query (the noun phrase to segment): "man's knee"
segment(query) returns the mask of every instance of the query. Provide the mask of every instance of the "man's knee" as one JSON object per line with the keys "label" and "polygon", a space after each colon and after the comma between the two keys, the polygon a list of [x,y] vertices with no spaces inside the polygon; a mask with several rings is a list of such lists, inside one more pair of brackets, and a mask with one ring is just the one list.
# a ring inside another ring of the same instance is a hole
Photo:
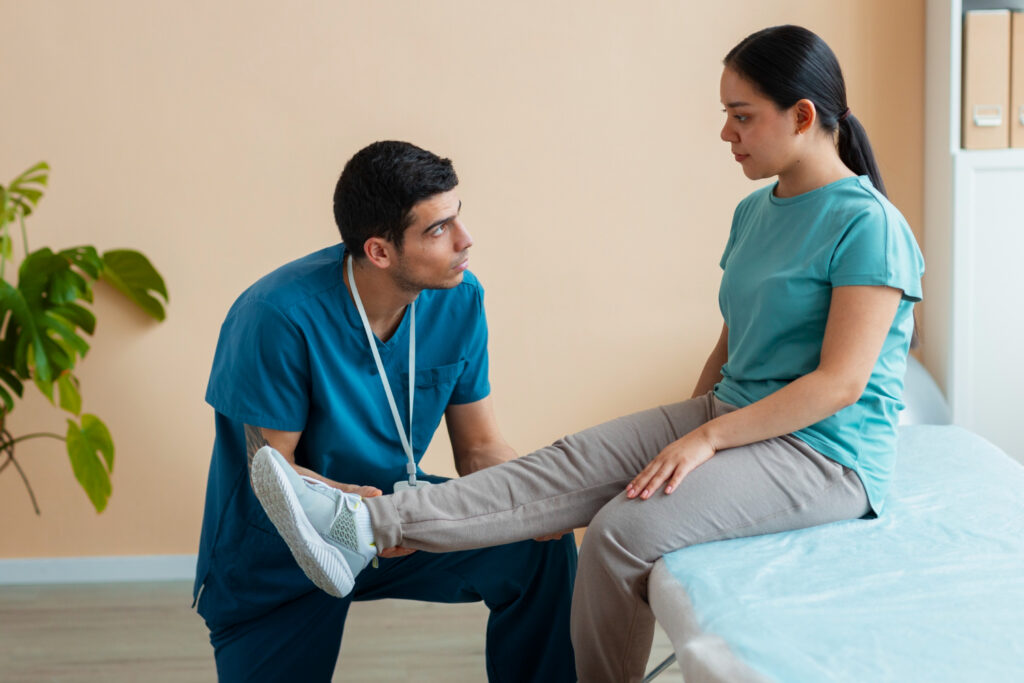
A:
{"label": "man's knee", "polygon": [[218,679],[226,683],[237,681],[274,681],[285,680],[330,681],[339,650],[342,632],[350,601],[336,599],[316,589],[260,617],[236,625],[212,629],[210,640],[214,648]]}

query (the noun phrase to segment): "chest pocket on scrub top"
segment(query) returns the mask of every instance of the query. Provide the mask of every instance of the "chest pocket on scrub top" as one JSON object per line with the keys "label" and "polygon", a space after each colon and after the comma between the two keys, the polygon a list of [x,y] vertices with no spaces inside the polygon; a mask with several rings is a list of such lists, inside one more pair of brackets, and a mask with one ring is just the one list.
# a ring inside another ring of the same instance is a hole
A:
{"label": "chest pocket on scrub top", "polygon": [[[467,365],[467,361],[461,360],[456,363],[428,368],[417,369],[415,381],[415,402],[413,432],[413,442],[417,450],[430,442],[440,422],[458,380]],[[408,387],[408,373],[401,373],[401,386]]]}

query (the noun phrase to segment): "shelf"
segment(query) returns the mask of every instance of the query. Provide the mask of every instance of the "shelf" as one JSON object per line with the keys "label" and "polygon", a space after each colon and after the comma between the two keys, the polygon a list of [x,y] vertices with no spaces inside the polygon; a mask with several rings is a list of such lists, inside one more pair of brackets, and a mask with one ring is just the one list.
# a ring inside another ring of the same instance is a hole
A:
{"label": "shelf", "polygon": [[953,153],[958,162],[968,162],[978,166],[987,166],[1001,168],[1024,168],[1024,148],[1008,148],[1004,149],[979,150],[969,149],[958,149]]}

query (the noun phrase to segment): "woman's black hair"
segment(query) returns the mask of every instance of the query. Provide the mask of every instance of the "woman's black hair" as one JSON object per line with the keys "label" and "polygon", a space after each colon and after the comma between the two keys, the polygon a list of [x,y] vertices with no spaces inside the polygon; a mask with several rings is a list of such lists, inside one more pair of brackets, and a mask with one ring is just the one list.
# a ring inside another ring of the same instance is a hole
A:
{"label": "woman's black hair", "polygon": [[886,191],[865,130],[856,117],[849,113],[844,79],[836,56],[821,38],[804,27],[784,25],[759,30],[745,38],[725,56],[724,64],[746,79],[781,109],[788,109],[802,99],[807,99],[814,103],[821,126],[830,133],[838,133],[838,152],[843,163],[857,175],[868,175],[875,188],[885,196]]}

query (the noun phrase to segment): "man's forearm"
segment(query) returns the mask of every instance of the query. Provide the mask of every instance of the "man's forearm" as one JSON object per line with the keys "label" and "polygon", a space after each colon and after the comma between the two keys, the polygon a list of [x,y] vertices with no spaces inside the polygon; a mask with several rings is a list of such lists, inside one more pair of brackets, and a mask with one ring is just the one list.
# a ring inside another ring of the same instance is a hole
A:
{"label": "man's forearm", "polygon": [[374,487],[344,484],[328,478],[310,469],[297,465],[295,461],[295,448],[298,443],[301,432],[283,432],[261,428],[246,424],[244,428],[248,465],[251,470],[254,455],[261,448],[265,446],[271,446],[281,454],[294,468],[300,475],[316,479],[328,485],[342,490],[358,492],[362,495],[377,495],[372,492],[379,490]]}
{"label": "man's forearm", "polygon": [[269,445],[260,428],[246,424],[244,427],[244,432],[246,443],[246,449],[249,468],[251,468],[254,455],[262,447]]}
{"label": "man's forearm", "polygon": [[506,443],[490,444],[469,449],[461,453],[456,453],[454,457],[457,472],[461,477],[483,469],[509,461],[517,457],[515,450]]}

